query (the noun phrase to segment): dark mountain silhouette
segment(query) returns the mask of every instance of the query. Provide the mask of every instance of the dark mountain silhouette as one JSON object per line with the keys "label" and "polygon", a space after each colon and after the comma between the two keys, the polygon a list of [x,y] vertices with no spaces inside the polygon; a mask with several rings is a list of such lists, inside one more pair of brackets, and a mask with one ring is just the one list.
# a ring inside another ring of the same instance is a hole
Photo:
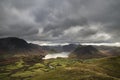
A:
{"label": "dark mountain silhouette", "polygon": [[64,46],[59,45],[55,46],[41,46],[42,48],[48,51],[52,51],[53,53],[56,52],[71,52],[79,46],[76,44],[69,44],[67,45],[62,45]]}
{"label": "dark mountain silhouette", "polygon": [[35,44],[29,43],[28,43],[24,40],[19,38],[13,37],[9,37],[7,38],[1,38],[0,41],[0,55],[5,55],[3,56],[8,55],[16,56],[20,55],[18,56],[24,55],[25,56],[34,55],[38,55],[45,56],[45,51],[39,46]]}
{"label": "dark mountain silhouette", "polygon": [[8,38],[4,38],[0,39],[0,50],[4,50],[11,51],[22,49],[29,49],[30,46],[29,45],[25,40],[14,37],[10,37]]}
{"label": "dark mountain silhouette", "polygon": [[55,53],[58,52],[62,52],[63,51],[62,46],[58,45],[56,46],[41,46],[42,48],[49,52]]}
{"label": "dark mountain silhouette", "polygon": [[112,46],[95,46],[98,50],[103,51],[101,52],[109,56],[120,56],[120,47]]}
{"label": "dark mountain silhouette", "polygon": [[[67,52],[71,52],[72,51],[78,47],[78,45],[74,44],[68,44],[70,45],[65,45],[61,48],[63,48],[63,51]],[[79,46],[80,46],[80,45],[79,44]]]}
{"label": "dark mountain silhouette", "polygon": [[80,46],[75,49],[69,56],[73,58],[83,58],[81,59],[92,58],[103,57],[104,56],[99,50],[94,47],[90,45],[88,46]]}

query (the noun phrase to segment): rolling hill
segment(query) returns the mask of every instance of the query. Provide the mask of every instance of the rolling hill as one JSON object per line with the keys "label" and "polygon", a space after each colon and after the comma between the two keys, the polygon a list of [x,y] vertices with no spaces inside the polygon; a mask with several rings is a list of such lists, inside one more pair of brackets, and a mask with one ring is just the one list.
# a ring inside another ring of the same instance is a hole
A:
{"label": "rolling hill", "polygon": [[[22,59],[19,61],[12,64],[1,66],[0,67],[0,79],[5,80],[120,80],[120,56],[116,56],[118,57],[111,57],[95,59],[88,59],[84,60],[78,59],[65,59],[61,58],[45,60],[42,62],[38,62],[31,65],[32,64],[28,64]],[[35,60],[34,58],[33,60]]]}

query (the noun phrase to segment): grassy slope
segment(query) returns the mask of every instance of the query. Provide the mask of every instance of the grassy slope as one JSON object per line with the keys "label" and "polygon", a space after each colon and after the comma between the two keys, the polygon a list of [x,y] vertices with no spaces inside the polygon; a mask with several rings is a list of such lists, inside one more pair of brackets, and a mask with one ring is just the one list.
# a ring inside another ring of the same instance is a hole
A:
{"label": "grassy slope", "polygon": [[0,67],[0,80],[119,80],[120,78],[120,57],[110,57],[110,58],[92,59],[85,60],[69,59],[64,59],[60,58],[56,59],[46,60],[41,63],[36,63],[31,65],[27,64],[22,60],[19,61],[14,64],[3,66]]}

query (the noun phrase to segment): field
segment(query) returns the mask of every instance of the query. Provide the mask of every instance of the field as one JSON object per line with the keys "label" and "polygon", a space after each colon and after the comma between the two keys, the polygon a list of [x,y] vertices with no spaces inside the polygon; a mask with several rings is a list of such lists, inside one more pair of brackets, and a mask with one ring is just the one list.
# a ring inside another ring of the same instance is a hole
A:
{"label": "field", "polygon": [[10,64],[2,65],[0,67],[0,80],[120,80],[120,56],[116,57],[110,57],[95,59],[89,59],[85,60],[77,59],[61,58],[45,60],[40,60],[36,58],[32,58],[26,59],[22,58],[20,59],[16,62]]}

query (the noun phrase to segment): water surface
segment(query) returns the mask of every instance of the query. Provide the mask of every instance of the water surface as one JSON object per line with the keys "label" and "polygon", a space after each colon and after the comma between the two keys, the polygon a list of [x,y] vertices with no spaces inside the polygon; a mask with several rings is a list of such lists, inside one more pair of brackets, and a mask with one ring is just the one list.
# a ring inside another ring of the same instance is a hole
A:
{"label": "water surface", "polygon": [[48,54],[45,56],[46,57],[42,59],[47,59],[60,57],[63,58],[67,58],[70,53],[68,52],[62,52],[60,53]]}

